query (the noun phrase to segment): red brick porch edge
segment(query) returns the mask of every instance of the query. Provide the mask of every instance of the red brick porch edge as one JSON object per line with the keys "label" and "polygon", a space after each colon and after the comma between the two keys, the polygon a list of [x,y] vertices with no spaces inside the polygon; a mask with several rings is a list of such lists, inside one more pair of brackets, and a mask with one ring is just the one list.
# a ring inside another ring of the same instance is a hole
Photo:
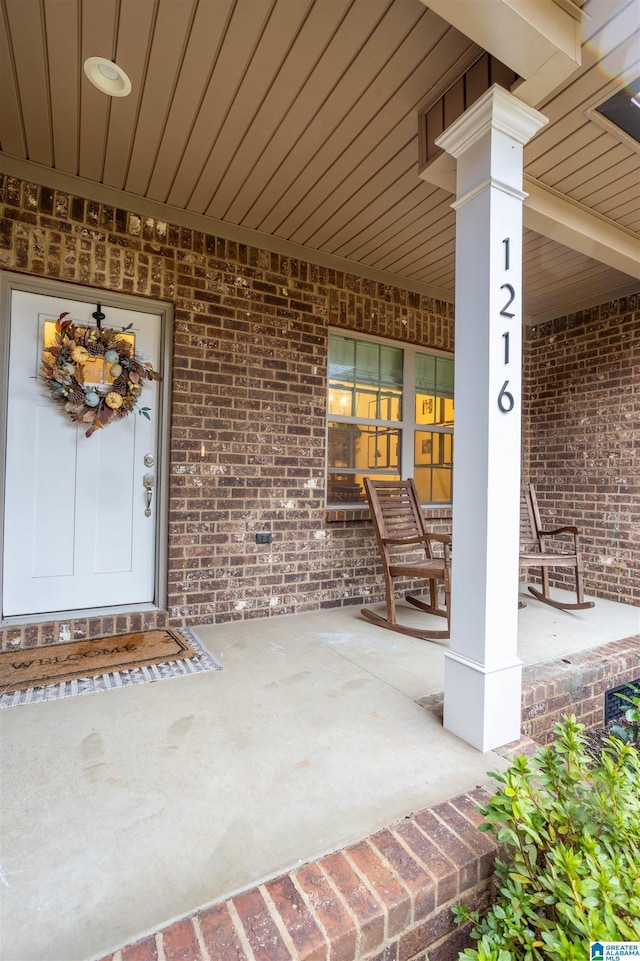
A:
{"label": "red brick porch edge", "polygon": [[[481,911],[488,905],[496,846],[491,836],[476,830],[481,819],[476,806],[489,799],[490,784],[410,816],[368,838],[212,906],[203,909],[103,958],[102,961],[453,961],[470,941],[467,928],[455,926],[450,908],[461,901]],[[552,738],[553,726],[564,713],[575,713],[588,728],[603,723],[603,691],[640,677],[640,635],[555,661],[525,669],[523,683],[523,730],[541,744]],[[508,754],[531,750],[536,744],[528,738],[499,752]],[[437,711],[437,699],[425,698],[423,704]]]}
{"label": "red brick porch edge", "polygon": [[578,721],[588,729],[604,724],[604,695],[607,690],[638,680],[640,676],[640,634],[633,637],[611,642],[576,654],[568,654],[560,659],[526,667],[523,672],[522,711],[522,733],[541,745],[553,741],[555,724],[566,714],[575,714]]}
{"label": "red brick porch edge", "polygon": [[455,957],[469,935],[455,927],[450,906],[462,899],[481,908],[486,899],[496,848],[490,836],[476,831],[480,818],[475,806],[487,800],[489,793],[481,788],[405,819],[367,839],[199,912],[103,959],[107,961],[341,961],[404,961],[424,959],[439,961]]}

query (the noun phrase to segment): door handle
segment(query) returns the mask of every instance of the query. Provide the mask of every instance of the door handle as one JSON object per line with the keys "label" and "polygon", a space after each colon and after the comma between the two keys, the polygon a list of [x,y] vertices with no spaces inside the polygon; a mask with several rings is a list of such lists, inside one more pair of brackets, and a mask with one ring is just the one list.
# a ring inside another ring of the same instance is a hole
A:
{"label": "door handle", "polygon": [[145,516],[149,517],[151,514],[151,506],[154,483],[154,478],[152,474],[148,473],[143,476],[143,485],[146,491],[146,503]]}

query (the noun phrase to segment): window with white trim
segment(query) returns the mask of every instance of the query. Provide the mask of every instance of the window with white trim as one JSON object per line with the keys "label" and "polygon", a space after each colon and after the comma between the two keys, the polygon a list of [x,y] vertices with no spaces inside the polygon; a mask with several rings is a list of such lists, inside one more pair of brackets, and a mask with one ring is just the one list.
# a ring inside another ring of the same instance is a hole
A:
{"label": "window with white trim", "polygon": [[413,476],[423,504],[450,504],[452,500],[454,398],[454,362],[450,355],[367,336],[351,336],[332,330],[329,336],[327,445],[327,506],[364,505],[363,477],[390,479]]}

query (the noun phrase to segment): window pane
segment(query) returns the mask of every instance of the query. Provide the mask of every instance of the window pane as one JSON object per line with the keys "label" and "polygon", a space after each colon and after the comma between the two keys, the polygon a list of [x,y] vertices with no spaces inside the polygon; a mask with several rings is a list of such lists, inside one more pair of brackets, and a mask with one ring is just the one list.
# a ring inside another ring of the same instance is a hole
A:
{"label": "window pane", "polygon": [[355,380],[355,342],[351,339],[331,336],[329,346],[329,383],[337,382],[352,385]]}
{"label": "window pane", "polygon": [[365,473],[355,472],[338,472],[330,471],[327,476],[327,503],[360,504],[367,502],[363,482],[365,476],[379,480],[397,480],[400,476],[398,471],[389,471],[377,473],[370,471]]}
{"label": "window pane", "polygon": [[433,499],[431,493],[431,469],[417,468],[414,471],[414,480],[418,494],[420,504],[433,503]]}
{"label": "window pane", "polygon": [[346,416],[352,416],[354,412],[355,356],[355,342],[351,339],[335,337],[330,337],[329,352],[329,387],[328,408],[330,414]]}
{"label": "window pane", "polygon": [[435,413],[434,418],[435,423],[448,426],[453,426],[454,418],[454,402],[452,398],[437,397],[434,406]]}
{"label": "window pane", "polygon": [[375,343],[331,336],[329,347],[329,413],[356,417],[360,419],[399,421],[402,415],[403,352],[401,348],[389,347]]}
{"label": "window pane", "polygon": [[436,357],[436,391],[439,396],[453,398],[454,392],[454,361],[448,358]]}
{"label": "window pane", "polygon": [[367,476],[392,479],[399,477],[399,459],[401,431],[379,427],[331,422],[328,426],[328,452],[327,499],[329,503],[359,503],[364,501],[363,477]]}
{"label": "window pane", "polygon": [[414,478],[421,503],[427,504],[452,503],[452,471],[448,468],[416,468],[414,472]]}
{"label": "window pane", "polygon": [[399,467],[400,438],[401,432],[394,429],[376,428],[372,427],[366,429],[367,445],[367,455],[366,470],[387,470],[391,469],[397,471]]}
{"label": "window pane", "polygon": [[380,346],[380,382],[381,386],[401,391],[403,383],[403,353],[402,349],[392,347]]}
{"label": "window pane", "polygon": [[453,439],[452,433],[438,432],[416,431],[414,446],[414,477],[420,498],[422,503],[432,503],[451,502],[452,467]]}
{"label": "window pane", "polygon": [[453,426],[454,418],[454,402],[453,398],[454,376],[454,364],[452,359],[420,354],[416,354],[416,390],[415,419],[418,424],[438,423],[442,425]]}
{"label": "window pane", "polygon": [[377,391],[357,385],[356,394],[356,404],[354,413],[358,418],[397,421],[401,419],[401,403],[402,399],[400,391],[396,393],[387,390]]}
{"label": "window pane", "polygon": [[379,345],[367,342],[356,342],[356,357],[355,378],[358,383],[378,386],[379,382]]}
{"label": "window pane", "polygon": [[436,356],[418,353],[415,358],[416,370],[416,387],[418,391],[422,390],[426,393],[433,393],[436,381],[435,367],[436,367]]}
{"label": "window pane", "polygon": [[415,404],[415,420],[417,424],[431,424],[434,422],[435,410],[435,398],[432,394],[420,393],[416,393]]}
{"label": "window pane", "polygon": [[348,468],[366,473],[370,470],[398,470],[401,432],[397,430],[365,425],[332,422],[328,426],[328,468]]}
{"label": "window pane", "polygon": [[432,503],[450,503],[452,500],[452,470],[443,468],[441,469],[434,469],[432,472]]}
{"label": "window pane", "polygon": [[376,388],[366,386],[359,384],[356,389],[355,396],[355,404],[354,415],[361,419],[377,419],[378,401],[378,392]]}
{"label": "window pane", "polygon": [[403,352],[401,348],[378,345],[378,379],[379,389],[376,419],[396,421],[401,419],[402,411],[403,361]]}
{"label": "window pane", "polygon": [[429,432],[417,431],[415,435],[415,450],[414,463],[416,468],[427,465],[433,464],[434,442],[434,433]]}
{"label": "window pane", "polygon": [[350,416],[352,414],[353,400],[353,393],[352,389],[335,385],[331,385],[329,390],[328,409],[329,414],[334,415]]}
{"label": "window pane", "polygon": [[334,472],[330,471],[327,476],[327,503],[350,503],[355,504],[365,502],[366,498],[362,481],[362,476],[360,476],[346,472]]}
{"label": "window pane", "polygon": [[329,423],[328,428],[328,468],[355,468],[357,455],[361,448],[361,430],[356,424],[340,423]]}

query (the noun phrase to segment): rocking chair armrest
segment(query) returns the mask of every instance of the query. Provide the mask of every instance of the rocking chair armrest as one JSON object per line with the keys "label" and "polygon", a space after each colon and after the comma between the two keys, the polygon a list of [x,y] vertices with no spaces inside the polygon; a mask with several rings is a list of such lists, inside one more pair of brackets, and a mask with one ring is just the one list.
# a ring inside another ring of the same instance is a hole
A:
{"label": "rocking chair armrest", "polygon": [[[578,528],[574,526],[566,526],[554,530],[546,531],[539,531],[539,535],[540,549],[542,553],[546,553],[546,540],[558,537],[559,535],[568,534],[572,535],[573,541],[573,550],[577,553],[580,549],[580,538]],[[570,550],[570,546],[565,543],[565,550]]]}
{"label": "rocking chair armrest", "polygon": [[578,528],[575,526],[565,526],[560,528],[548,531],[544,530],[540,530],[539,533],[540,536],[553,536],[564,533],[570,533],[574,535],[578,535]]}
{"label": "rocking chair armrest", "polygon": [[439,552],[439,556],[444,559],[447,567],[449,567],[451,563],[451,558],[452,536],[449,534],[444,534],[434,533],[429,535],[428,534],[429,540],[442,545],[441,552]]}
{"label": "rocking chair armrest", "polygon": [[452,538],[450,534],[445,534],[434,533],[427,535],[428,539],[450,546],[452,541]]}

